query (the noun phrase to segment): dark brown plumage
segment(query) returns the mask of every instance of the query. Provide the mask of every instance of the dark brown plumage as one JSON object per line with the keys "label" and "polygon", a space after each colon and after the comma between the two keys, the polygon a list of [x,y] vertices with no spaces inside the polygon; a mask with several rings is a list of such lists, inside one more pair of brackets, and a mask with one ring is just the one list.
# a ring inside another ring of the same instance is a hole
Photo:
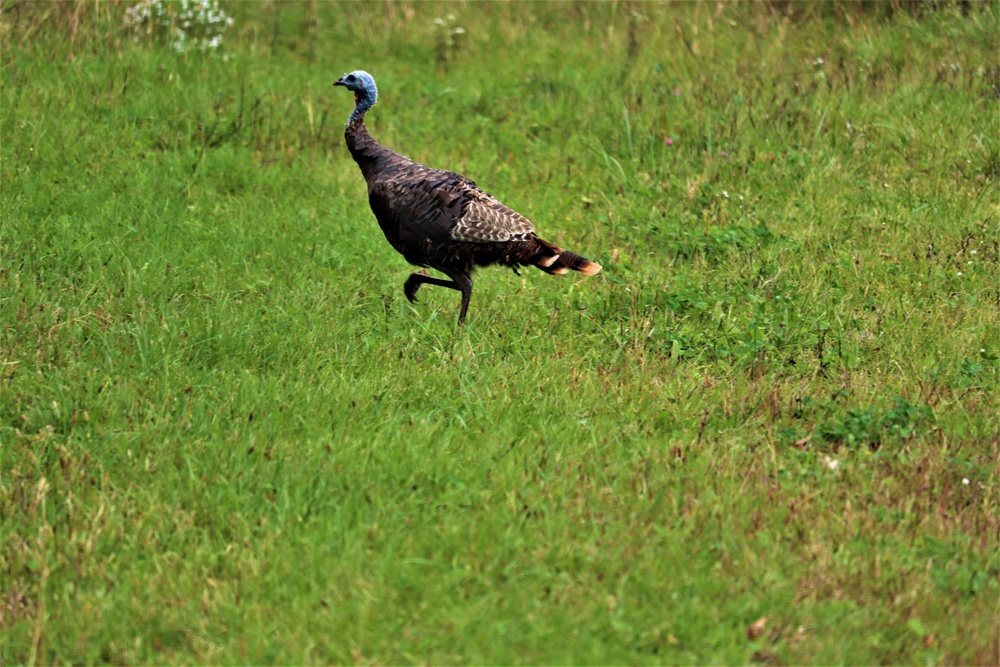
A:
{"label": "dark brown plumage", "polygon": [[346,142],[367,183],[370,205],[387,240],[411,264],[440,271],[452,280],[432,278],[425,273],[412,273],[404,284],[405,295],[412,303],[421,284],[437,285],[460,291],[462,295],[458,324],[464,323],[472,291],[473,267],[500,264],[516,269],[520,266],[534,266],[549,274],[562,274],[574,269],[586,275],[594,275],[603,268],[595,262],[546,242],[537,236],[530,221],[478,188],[473,181],[457,173],[429,168],[380,145],[368,132],[364,124],[364,115],[377,101],[377,89],[373,78],[364,71],[355,71],[340,78],[334,85],[344,86],[355,93],[356,106],[345,129]]}

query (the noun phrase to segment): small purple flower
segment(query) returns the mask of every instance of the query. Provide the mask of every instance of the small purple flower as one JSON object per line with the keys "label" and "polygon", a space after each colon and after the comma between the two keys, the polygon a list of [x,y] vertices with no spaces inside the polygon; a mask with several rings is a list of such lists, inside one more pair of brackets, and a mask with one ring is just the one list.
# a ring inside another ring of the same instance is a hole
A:
{"label": "small purple flower", "polygon": [[679,97],[681,95],[681,91],[680,88],[676,88],[675,90],[674,88],[673,94],[675,97]]}
{"label": "small purple flower", "polygon": [[719,153],[723,156],[728,156],[728,152],[724,150],[723,150]]}
{"label": "small purple flower", "polygon": [[673,145],[674,141],[671,137],[668,137],[664,139],[666,145],[671,146]]}

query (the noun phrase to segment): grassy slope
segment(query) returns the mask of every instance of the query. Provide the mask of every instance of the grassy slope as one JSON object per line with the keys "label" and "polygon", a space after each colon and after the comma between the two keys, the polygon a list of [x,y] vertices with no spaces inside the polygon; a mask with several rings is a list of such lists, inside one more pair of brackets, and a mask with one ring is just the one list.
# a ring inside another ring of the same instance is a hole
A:
{"label": "grassy slope", "polygon": [[[307,5],[239,5],[225,60],[134,45],[106,25],[121,8],[102,6],[70,44],[54,21],[31,32],[4,14],[0,260],[2,661],[6,662],[531,662],[535,663],[990,662],[998,654],[998,363],[998,145],[995,11],[785,22],[751,7],[625,5]],[[543,235],[602,262],[606,271],[589,280],[481,271],[466,329],[456,330],[457,294],[429,288],[415,307],[401,296],[407,266],[383,241],[339,133],[352,101],[329,83],[358,66],[375,73],[383,96],[368,125],[383,142],[429,164],[460,170],[534,219]],[[466,33],[448,63],[436,63],[435,18],[451,10]],[[749,642],[746,627],[764,616],[764,632]]]}

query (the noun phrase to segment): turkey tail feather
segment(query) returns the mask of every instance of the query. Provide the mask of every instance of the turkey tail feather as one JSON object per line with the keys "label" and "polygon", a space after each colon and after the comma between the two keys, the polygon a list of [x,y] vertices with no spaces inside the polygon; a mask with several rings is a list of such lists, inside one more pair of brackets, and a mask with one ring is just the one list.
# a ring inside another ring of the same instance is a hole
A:
{"label": "turkey tail feather", "polygon": [[549,274],[559,275],[567,273],[571,270],[580,272],[588,276],[596,274],[603,269],[601,265],[575,253],[552,247],[549,254],[539,257],[536,263],[537,268]]}
{"label": "turkey tail feather", "polygon": [[567,251],[563,251],[553,266],[559,267],[563,266],[569,269],[580,272],[588,276],[595,275],[603,269],[601,265],[580,255]]}

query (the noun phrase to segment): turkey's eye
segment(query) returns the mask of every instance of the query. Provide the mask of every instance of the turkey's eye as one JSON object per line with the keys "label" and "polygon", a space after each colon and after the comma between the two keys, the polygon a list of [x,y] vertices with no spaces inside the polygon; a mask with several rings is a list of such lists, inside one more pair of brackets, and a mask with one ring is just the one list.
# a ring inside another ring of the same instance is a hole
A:
{"label": "turkey's eye", "polygon": [[347,77],[347,80],[351,82],[355,81],[356,77],[352,74]]}

